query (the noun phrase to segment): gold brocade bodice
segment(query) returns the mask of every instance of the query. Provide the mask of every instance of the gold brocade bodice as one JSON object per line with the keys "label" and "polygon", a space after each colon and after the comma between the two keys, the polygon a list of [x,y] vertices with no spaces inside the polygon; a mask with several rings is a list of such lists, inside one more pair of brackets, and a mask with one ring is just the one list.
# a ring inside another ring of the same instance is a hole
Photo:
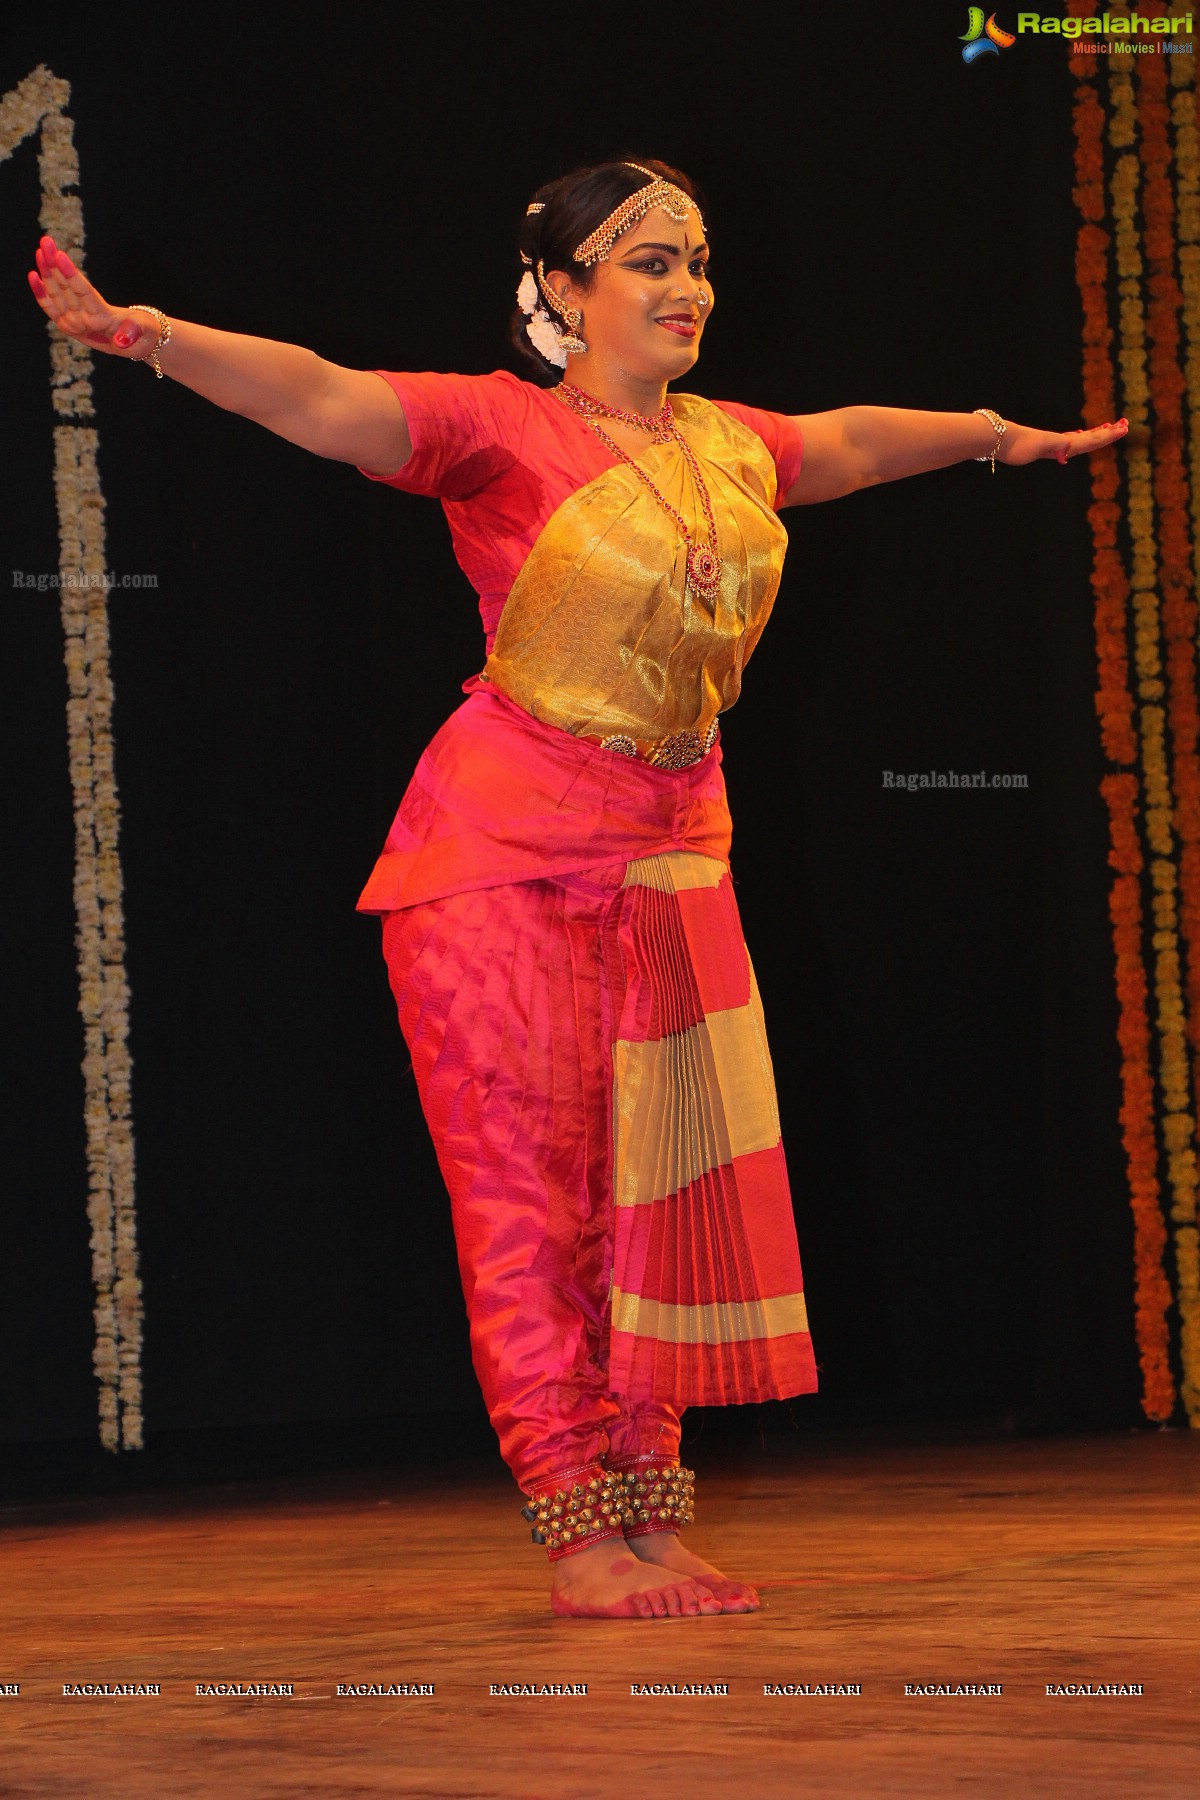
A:
{"label": "gold brocade bodice", "polygon": [[[705,399],[679,394],[671,397],[676,420],[700,466],[712,506],[723,570],[715,597],[703,601],[685,585],[686,544],[675,521],[634,471],[623,463],[605,471],[564,500],[543,527],[506,599],[483,676],[534,717],[576,734],[601,737],[618,733],[646,743],[686,730],[705,731],[740,695],[742,669],[762,633],[778,588],[788,535],[774,510],[776,475],[773,458],[758,435]],[[637,460],[699,541],[706,536],[706,520],[693,476],[678,443],[651,444]]]}

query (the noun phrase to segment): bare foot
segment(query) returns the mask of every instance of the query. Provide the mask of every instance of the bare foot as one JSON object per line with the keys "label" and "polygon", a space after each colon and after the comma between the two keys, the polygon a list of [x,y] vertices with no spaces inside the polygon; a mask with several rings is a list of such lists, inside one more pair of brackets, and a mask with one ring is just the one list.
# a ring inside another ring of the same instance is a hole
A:
{"label": "bare foot", "polygon": [[623,1539],[614,1537],[554,1561],[551,1608],[559,1616],[664,1618],[700,1616],[721,1613],[722,1603],[708,1588],[690,1579],[687,1574],[665,1574],[648,1566],[648,1561],[633,1555]]}
{"label": "bare foot", "polygon": [[627,1540],[627,1547],[638,1560],[661,1567],[706,1589],[718,1599],[725,1612],[747,1612],[759,1609],[761,1603],[757,1591],[750,1585],[730,1579],[719,1570],[683,1546],[675,1533],[663,1531],[641,1534]]}

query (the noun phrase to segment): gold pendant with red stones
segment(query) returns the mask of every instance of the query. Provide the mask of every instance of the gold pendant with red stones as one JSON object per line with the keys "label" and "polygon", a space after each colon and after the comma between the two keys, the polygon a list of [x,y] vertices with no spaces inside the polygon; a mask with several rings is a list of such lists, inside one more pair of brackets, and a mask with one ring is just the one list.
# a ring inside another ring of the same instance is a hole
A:
{"label": "gold pendant with red stones", "polygon": [[720,584],[722,569],[721,557],[711,544],[690,544],[686,558],[686,583],[701,599],[710,600],[716,597]]}

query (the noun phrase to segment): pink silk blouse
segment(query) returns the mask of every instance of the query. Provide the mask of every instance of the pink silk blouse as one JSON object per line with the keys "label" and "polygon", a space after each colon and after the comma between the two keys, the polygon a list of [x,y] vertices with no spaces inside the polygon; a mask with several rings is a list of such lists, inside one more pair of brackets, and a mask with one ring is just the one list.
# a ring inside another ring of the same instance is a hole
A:
{"label": "pink silk blouse", "polygon": [[[679,770],[651,766],[544,722],[479,675],[464,684],[468,696],[422,755],[358,906],[363,912],[385,913],[447,894],[554,875],[678,848],[728,861],[730,830],[719,744],[695,766]],[[375,371],[393,387],[405,411],[414,450],[404,467],[390,476],[363,469],[362,474],[408,492],[439,498],[450,527],[456,558],[478,595],[489,658],[505,601],[548,522],[573,495],[622,466],[586,425],[548,391],[502,371],[483,376]],[[711,403],[741,428],[751,461],[766,468],[749,479],[764,497],[749,501],[766,524],[798,475],[803,453],[801,433],[793,418],[733,403]]]}
{"label": "pink silk blouse", "polygon": [[[360,469],[367,477],[406,492],[440,499],[449,525],[456,559],[477,592],[489,655],[504,602],[539,533],[565,499],[618,462],[582,419],[573,414],[549,391],[503,370],[482,376],[374,371],[394,389],[404,410],[413,446],[409,462],[391,476]],[[800,472],[804,448],[800,428],[792,417],[735,403],[713,402],[759,436],[776,464],[778,507]]]}

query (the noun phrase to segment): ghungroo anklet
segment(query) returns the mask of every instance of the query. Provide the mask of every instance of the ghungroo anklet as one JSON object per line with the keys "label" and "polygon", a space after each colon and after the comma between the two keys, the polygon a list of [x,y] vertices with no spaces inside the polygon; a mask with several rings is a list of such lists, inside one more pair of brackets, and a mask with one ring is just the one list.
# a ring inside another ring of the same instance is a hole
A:
{"label": "ghungroo anklet", "polygon": [[624,1478],[605,1470],[585,1478],[586,1470],[569,1486],[534,1492],[522,1510],[522,1517],[530,1522],[533,1543],[545,1545],[550,1561],[625,1532],[626,1490]]}
{"label": "ghungroo anklet", "polygon": [[622,1514],[625,1537],[629,1537],[657,1531],[678,1531],[694,1521],[694,1472],[677,1464],[665,1463],[653,1458],[639,1458],[626,1469],[614,1472],[625,1488]]}

